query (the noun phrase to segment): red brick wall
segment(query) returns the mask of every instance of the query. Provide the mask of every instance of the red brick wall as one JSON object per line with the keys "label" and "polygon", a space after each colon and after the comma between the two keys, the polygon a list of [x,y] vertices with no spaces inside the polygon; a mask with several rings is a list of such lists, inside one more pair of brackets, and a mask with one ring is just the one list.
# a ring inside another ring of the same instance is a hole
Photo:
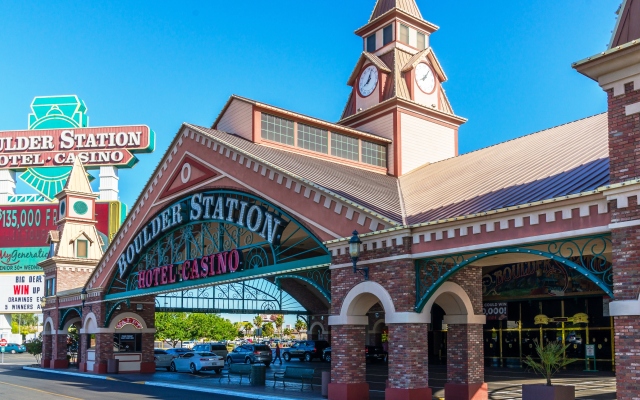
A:
{"label": "red brick wall", "polygon": [[332,379],[332,383],[361,383],[366,381],[365,346],[365,326],[340,325],[332,327],[332,358],[331,363]]}
{"label": "red brick wall", "polygon": [[448,326],[447,339],[447,377],[449,383],[456,383],[471,384],[484,382],[483,338],[483,325],[475,324],[451,324]]}
{"label": "red brick wall", "polygon": [[612,90],[608,90],[608,114],[609,136],[610,178],[610,184],[623,182],[640,177],[640,160],[635,153],[638,151],[638,142],[640,139],[640,114],[634,114],[629,116],[625,115],[625,106],[640,102],[640,90],[634,90],[633,82],[625,84],[625,93],[615,97]]}
{"label": "red brick wall", "polygon": [[52,359],[52,339],[53,335],[49,334],[43,334],[43,347],[42,364],[45,368],[49,366],[48,362]]}
{"label": "red brick wall", "polygon": [[[401,259],[363,265],[358,267],[369,267],[369,280],[381,284],[389,293],[393,301],[396,311],[413,311],[415,306],[415,270],[413,260]],[[344,298],[354,286],[364,281],[362,275],[353,273],[352,267],[332,270],[331,275],[332,311],[333,316],[339,314]],[[411,254],[411,237],[404,237],[403,243],[382,248],[362,251],[358,262],[407,254]],[[342,264],[352,262],[347,252],[341,255],[333,257],[332,264]]]}
{"label": "red brick wall", "polygon": [[54,345],[53,360],[67,360],[67,334],[58,334],[53,336]]}
{"label": "red brick wall", "polygon": [[428,388],[428,345],[427,341],[428,333],[428,324],[392,324],[388,326],[389,334],[389,362],[388,375],[390,387],[395,388],[407,389],[424,388]]}
{"label": "red brick wall", "polygon": [[451,278],[449,280],[452,282],[456,283],[462,287],[468,295],[472,304],[474,314],[478,315],[482,314],[482,267],[476,266],[467,266],[463,268]]}

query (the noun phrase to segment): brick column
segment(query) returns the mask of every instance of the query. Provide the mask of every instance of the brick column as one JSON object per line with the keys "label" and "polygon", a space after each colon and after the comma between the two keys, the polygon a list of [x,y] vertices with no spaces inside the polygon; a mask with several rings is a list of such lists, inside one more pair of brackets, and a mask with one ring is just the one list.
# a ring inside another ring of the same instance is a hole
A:
{"label": "brick column", "polygon": [[41,366],[44,368],[49,368],[52,358],[52,334],[43,334],[42,338],[43,342],[42,354],[41,361]]}
{"label": "brick column", "polygon": [[113,333],[99,333],[95,334],[96,344],[95,363],[92,371],[96,373],[107,374],[107,360],[112,359],[113,357]]}
{"label": "brick column", "polygon": [[67,333],[58,333],[53,335],[52,336],[52,341],[53,347],[52,354],[52,358],[50,363],[50,367],[54,369],[61,369],[68,368],[69,363],[67,357]]}
{"label": "brick column", "polygon": [[[445,400],[488,400],[488,386],[484,383],[483,324],[470,323],[468,317],[466,322],[459,322],[460,318],[465,316],[445,315],[444,322],[448,324],[447,339],[447,382],[445,386]],[[467,314],[482,315],[482,267],[469,266],[464,268],[452,277],[451,281],[458,284],[468,294],[473,310],[467,310]]]}
{"label": "brick column", "polygon": [[87,350],[89,334],[79,334],[78,353],[78,366],[80,372],[87,372],[87,362],[86,364],[87,356]]}
{"label": "brick column", "polygon": [[365,337],[365,325],[334,325],[332,328],[332,349],[331,372],[331,382],[329,385],[329,400],[369,400],[369,386],[366,380]]}
{"label": "brick column", "polygon": [[432,392],[428,385],[428,324],[391,324],[387,326],[389,331],[388,378],[388,386],[385,392],[385,399],[394,400],[431,399]]}

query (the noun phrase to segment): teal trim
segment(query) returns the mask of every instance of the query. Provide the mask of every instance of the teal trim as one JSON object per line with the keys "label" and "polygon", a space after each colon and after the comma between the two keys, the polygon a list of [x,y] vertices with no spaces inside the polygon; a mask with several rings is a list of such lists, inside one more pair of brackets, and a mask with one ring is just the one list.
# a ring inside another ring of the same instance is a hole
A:
{"label": "teal trim", "polygon": [[280,279],[295,279],[300,280],[310,285],[319,291],[325,298],[329,302],[331,302],[331,294],[320,285],[311,279],[306,277],[290,274],[283,274],[285,275],[280,275],[275,278],[276,284],[280,285]]}
{"label": "teal trim", "polygon": [[80,318],[82,318],[82,309],[79,307],[75,307],[71,308],[65,309],[64,310],[60,319],[58,331],[63,329],[66,322],[67,317],[73,310],[77,313]]}
{"label": "teal trim", "polygon": [[32,113],[28,115],[29,123],[29,130],[46,129],[80,128],[88,126],[88,117],[86,114],[87,108],[84,102],[75,95],[69,95],[65,96],[45,96],[35,97],[31,105]]}
{"label": "teal trim", "polygon": [[[467,265],[487,257],[503,254],[515,253],[536,255],[554,260],[582,274],[594,282],[604,293],[613,298],[613,292],[610,266],[602,271],[597,270],[597,265],[604,265],[602,256],[611,240],[606,236],[596,236],[594,237],[581,237],[570,240],[532,244],[528,246],[548,245],[548,251],[542,251],[528,247],[524,248],[518,247],[500,248],[479,252],[452,255],[430,259],[416,260],[415,264],[416,272],[416,292],[417,296],[415,311],[420,313],[431,297],[440,286]],[[585,250],[589,250],[589,255],[593,255],[594,259],[588,266],[584,263]],[[420,277],[427,277],[434,278],[433,282],[424,288]],[[568,257],[579,257],[581,264],[572,261]],[[586,240],[585,244],[581,247],[575,241]],[[431,263],[431,268],[428,273],[425,266]],[[475,254],[467,258],[466,255]]]}
{"label": "teal trim", "polygon": [[119,305],[124,303],[129,307],[130,307],[130,303],[129,299],[125,299],[125,300],[118,301],[109,307],[110,303],[106,303],[104,307],[108,310],[107,311],[105,318],[104,327],[107,328],[114,313]]}
{"label": "teal trim", "polygon": [[294,261],[281,264],[229,273],[222,275],[218,275],[204,279],[188,280],[169,285],[158,286],[147,289],[137,289],[124,292],[104,295],[105,300],[115,300],[141,296],[189,289],[214,285],[217,283],[226,283],[252,279],[269,276],[278,275],[284,272],[288,272],[329,266],[331,262],[331,255],[325,255],[307,259]]}

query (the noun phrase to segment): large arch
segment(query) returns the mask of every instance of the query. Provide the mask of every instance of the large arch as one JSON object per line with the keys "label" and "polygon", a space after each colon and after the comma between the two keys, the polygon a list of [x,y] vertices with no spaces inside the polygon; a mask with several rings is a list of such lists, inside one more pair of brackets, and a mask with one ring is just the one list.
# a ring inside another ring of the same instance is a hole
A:
{"label": "large arch", "polygon": [[432,295],[425,305],[421,313],[425,318],[428,323],[432,323],[431,314],[431,310],[434,303],[439,306],[445,311],[444,323],[451,324],[485,324],[487,316],[474,314],[473,308],[471,300],[465,290],[459,284],[452,282],[444,282]]}

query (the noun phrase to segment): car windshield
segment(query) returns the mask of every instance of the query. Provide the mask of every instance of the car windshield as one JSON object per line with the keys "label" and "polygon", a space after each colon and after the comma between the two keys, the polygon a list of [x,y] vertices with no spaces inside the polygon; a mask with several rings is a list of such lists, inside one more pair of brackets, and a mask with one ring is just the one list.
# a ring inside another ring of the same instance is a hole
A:
{"label": "car windshield", "polygon": [[226,350],[226,347],[223,345],[212,345],[211,348],[211,350]]}
{"label": "car windshield", "polygon": [[255,348],[256,351],[261,351],[270,350],[268,346],[264,345],[256,345]]}

